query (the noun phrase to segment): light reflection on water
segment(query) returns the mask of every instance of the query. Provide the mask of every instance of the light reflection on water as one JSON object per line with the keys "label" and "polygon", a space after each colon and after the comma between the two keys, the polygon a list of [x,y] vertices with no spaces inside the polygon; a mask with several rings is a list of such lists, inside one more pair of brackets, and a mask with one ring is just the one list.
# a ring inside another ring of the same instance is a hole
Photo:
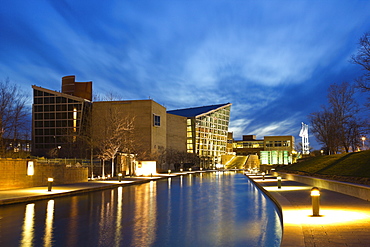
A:
{"label": "light reflection on water", "polygon": [[[53,200],[43,201],[16,207],[0,207],[0,246],[10,246],[149,246],[279,246],[282,231],[278,215],[272,202],[259,192],[253,184],[242,174],[231,172],[214,172],[210,173],[186,175],[148,183],[70,197],[60,198]],[[5,212],[17,215],[17,210],[22,211],[24,218],[14,223],[7,224],[7,228],[2,222],[12,222]],[[2,234],[5,229],[14,233],[5,240]]]}
{"label": "light reflection on water", "polygon": [[44,245],[45,247],[52,246],[53,234],[53,230],[54,212],[54,200],[49,200],[47,204],[46,218],[45,223]]}
{"label": "light reflection on water", "polygon": [[22,232],[22,235],[21,246],[32,246],[34,234],[34,222],[35,208],[35,204],[33,203],[31,203],[26,205],[24,220]]}

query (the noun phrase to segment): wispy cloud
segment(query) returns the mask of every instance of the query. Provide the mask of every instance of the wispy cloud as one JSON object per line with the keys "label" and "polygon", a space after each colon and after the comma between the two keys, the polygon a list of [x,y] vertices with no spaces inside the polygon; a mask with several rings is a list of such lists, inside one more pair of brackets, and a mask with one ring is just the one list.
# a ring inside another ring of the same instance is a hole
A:
{"label": "wispy cloud", "polygon": [[324,97],[327,85],[343,78],[350,80],[355,75],[347,60],[356,49],[358,38],[365,32],[370,30],[370,5],[365,1],[290,1],[285,3],[269,1],[237,1],[232,3],[226,0],[216,1],[207,0],[193,1],[122,1],[114,0],[106,2],[91,0],[88,5],[71,0],[61,1],[41,1],[35,2],[4,0],[0,9],[0,76],[23,84],[31,90],[30,85],[35,84],[59,91],[61,76],[75,74],[78,81],[92,80],[95,93],[116,92],[126,99],[141,99],[150,97],[170,109],[230,102],[232,106],[230,129],[238,136],[245,134],[268,135],[296,135],[301,121],[307,121],[306,116],[325,101]]}

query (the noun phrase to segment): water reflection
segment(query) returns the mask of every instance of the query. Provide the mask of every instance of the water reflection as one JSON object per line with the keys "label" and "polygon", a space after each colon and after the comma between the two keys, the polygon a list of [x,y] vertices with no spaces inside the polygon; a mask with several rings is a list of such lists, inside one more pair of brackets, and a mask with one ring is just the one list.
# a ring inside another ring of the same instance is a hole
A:
{"label": "water reflection", "polygon": [[[17,207],[11,207],[11,214],[3,212],[0,227],[0,245],[7,246],[109,246],[256,246],[279,246],[282,231],[279,218],[271,201],[262,194],[244,175],[233,172],[215,172],[174,177],[138,185],[123,187],[76,196],[59,198],[52,200],[39,202]],[[14,236],[3,242],[5,232],[14,232]],[[13,216],[14,221],[20,220],[15,224],[9,215],[20,215],[19,219]]]}
{"label": "water reflection", "polygon": [[123,189],[122,187],[118,187],[117,192],[117,210],[115,236],[115,246],[120,246],[120,244],[122,237],[122,207],[123,193]]}
{"label": "water reflection", "polygon": [[46,216],[45,223],[44,245],[46,247],[52,246],[53,236],[53,229],[54,211],[54,200],[49,200],[47,204]]}
{"label": "water reflection", "polygon": [[22,233],[21,246],[25,246],[25,247],[29,246],[33,246],[34,230],[34,224],[35,208],[35,204],[33,203],[26,205],[24,220],[22,231]]}
{"label": "water reflection", "polygon": [[134,225],[133,246],[151,246],[155,239],[155,231],[157,226],[156,217],[157,210],[156,199],[156,182],[152,181],[142,187],[140,191],[136,191],[136,197],[134,216]]}

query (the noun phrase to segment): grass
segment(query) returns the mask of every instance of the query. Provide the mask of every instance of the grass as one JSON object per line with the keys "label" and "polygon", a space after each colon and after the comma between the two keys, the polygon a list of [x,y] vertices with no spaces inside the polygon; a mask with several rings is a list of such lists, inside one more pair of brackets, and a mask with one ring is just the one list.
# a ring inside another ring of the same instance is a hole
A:
{"label": "grass", "polygon": [[330,155],[325,155],[311,158],[301,162],[280,168],[279,170],[289,172],[300,172],[305,173],[311,175],[321,175],[338,176],[342,176],[364,178],[370,178],[370,151],[363,151],[361,152],[357,152],[344,154]]}

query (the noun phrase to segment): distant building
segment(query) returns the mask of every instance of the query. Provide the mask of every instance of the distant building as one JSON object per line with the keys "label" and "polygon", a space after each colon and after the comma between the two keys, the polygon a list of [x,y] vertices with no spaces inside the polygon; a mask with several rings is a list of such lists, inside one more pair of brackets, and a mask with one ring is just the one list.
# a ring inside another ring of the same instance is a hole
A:
{"label": "distant building", "polygon": [[261,164],[285,164],[285,165],[293,163],[294,155],[295,151],[294,146],[294,136],[266,136],[261,140],[256,139],[256,135],[243,135],[243,140],[234,140],[233,145],[233,151],[238,155],[247,155],[256,154],[259,156]]}
{"label": "distant building", "polygon": [[213,105],[183,109],[168,111],[168,113],[175,115],[182,116],[187,118],[187,153],[194,153],[198,155],[200,159],[200,166],[203,168],[213,168],[216,164],[221,162],[221,156],[227,153],[227,145],[228,129],[230,118],[230,113],[231,103],[227,103],[225,104]]}

